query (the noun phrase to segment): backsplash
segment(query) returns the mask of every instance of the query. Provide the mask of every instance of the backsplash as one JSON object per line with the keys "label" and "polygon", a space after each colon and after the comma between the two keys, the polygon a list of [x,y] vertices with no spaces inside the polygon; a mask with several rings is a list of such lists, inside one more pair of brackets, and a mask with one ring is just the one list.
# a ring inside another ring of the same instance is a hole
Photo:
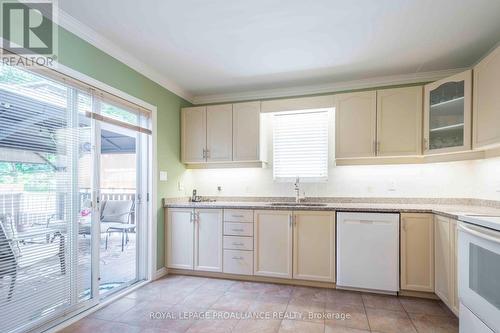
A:
{"label": "backsplash", "polygon": [[[339,166],[330,168],[328,181],[323,183],[301,183],[301,192],[305,192],[305,197],[345,197],[434,198],[471,198],[491,200],[500,200],[500,158],[482,160],[410,165]],[[294,197],[293,183],[277,182],[273,181],[272,168],[269,164],[265,169],[254,168],[244,169],[206,169],[186,170],[180,181],[180,186],[184,190],[179,190],[177,196],[189,196],[193,188],[198,189],[198,195],[226,197],[236,196],[243,197]]]}

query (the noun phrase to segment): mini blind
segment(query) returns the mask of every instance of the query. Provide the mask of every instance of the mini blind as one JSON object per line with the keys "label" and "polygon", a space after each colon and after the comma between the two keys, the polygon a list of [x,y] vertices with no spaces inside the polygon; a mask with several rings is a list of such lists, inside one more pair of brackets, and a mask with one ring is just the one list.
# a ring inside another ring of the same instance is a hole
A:
{"label": "mini blind", "polygon": [[328,110],[315,110],[304,112],[276,113],[273,117],[273,175],[275,180],[284,181],[291,181],[298,177],[305,182],[323,181],[327,180],[328,174],[328,121],[329,117]]}

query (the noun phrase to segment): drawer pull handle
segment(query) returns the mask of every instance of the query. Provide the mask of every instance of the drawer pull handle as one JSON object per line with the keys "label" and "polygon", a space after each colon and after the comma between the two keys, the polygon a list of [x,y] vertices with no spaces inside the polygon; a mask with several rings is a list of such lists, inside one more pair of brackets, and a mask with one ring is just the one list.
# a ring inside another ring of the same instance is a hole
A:
{"label": "drawer pull handle", "polygon": [[234,229],[233,227],[232,231],[242,232],[245,230],[241,229]]}
{"label": "drawer pull handle", "polygon": [[243,257],[232,257],[233,260],[243,260]]}
{"label": "drawer pull handle", "polygon": [[245,216],[243,215],[232,215],[233,218],[242,218]]}
{"label": "drawer pull handle", "polygon": [[237,246],[243,246],[244,244],[243,243],[239,243],[233,242],[232,245]]}

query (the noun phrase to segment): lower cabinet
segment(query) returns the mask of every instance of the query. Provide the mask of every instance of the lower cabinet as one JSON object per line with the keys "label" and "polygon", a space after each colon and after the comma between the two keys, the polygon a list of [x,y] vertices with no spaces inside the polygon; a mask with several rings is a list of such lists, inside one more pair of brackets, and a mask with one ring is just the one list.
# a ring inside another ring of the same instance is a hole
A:
{"label": "lower cabinet", "polygon": [[254,216],[254,275],[282,278],[292,278],[292,211],[264,210],[261,211],[255,211]]}
{"label": "lower cabinet", "polygon": [[401,216],[401,244],[400,249],[401,271],[400,285],[402,290],[429,292],[434,292],[434,218],[433,214],[423,214],[403,213]]}
{"label": "lower cabinet", "polygon": [[452,245],[451,243],[452,259],[452,301],[450,305],[451,310],[458,316],[459,312],[459,303],[460,303],[458,295],[458,235],[458,221],[452,219],[450,221],[451,235]]}
{"label": "lower cabinet", "polygon": [[222,210],[216,209],[169,209],[167,219],[167,244],[166,248],[167,266],[169,268],[222,272]]}
{"label": "lower cabinet", "polygon": [[195,209],[194,242],[194,270],[222,272],[222,214],[221,210],[207,209]]}
{"label": "lower cabinet", "polygon": [[254,275],[328,282],[335,282],[335,212],[309,211],[268,211],[255,211],[254,236]]}
{"label": "lower cabinet", "polygon": [[293,278],[295,279],[330,282],[335,282],[335,213],[331,212],[311,211],[297,211],[293,213]]}
{"label": "lower cabinet", "polygon": [[435,216],[435,293],[450,309],[458,315],[458,299],[457,266],[456,257],[457,259],[457,233],[456,229],[457,225],[457,221],[441,216]]}
{"label": "lower cabinet", "polygon": [[193,209],[178,209],[168,209],[167,217],[166,236],[166,249],[167,267],[169,268],[186,269],[194,269],[194,226]]}

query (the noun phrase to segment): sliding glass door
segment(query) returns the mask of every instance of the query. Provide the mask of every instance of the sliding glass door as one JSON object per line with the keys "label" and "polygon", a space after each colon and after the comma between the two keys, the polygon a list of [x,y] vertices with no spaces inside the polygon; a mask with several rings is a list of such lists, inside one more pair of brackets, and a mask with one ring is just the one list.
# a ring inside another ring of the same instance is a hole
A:
{"label": "sliding glass door", "polygon": [[145,245],[149,215],[147,196],[150,178],[149,151],[151,142],[148,113],[111,95],[47,75],[34,73],[0,64],[0,324],[2,332],[23,332],[75,311],[80,311],[96,304],[103,298],[146,277]]}

